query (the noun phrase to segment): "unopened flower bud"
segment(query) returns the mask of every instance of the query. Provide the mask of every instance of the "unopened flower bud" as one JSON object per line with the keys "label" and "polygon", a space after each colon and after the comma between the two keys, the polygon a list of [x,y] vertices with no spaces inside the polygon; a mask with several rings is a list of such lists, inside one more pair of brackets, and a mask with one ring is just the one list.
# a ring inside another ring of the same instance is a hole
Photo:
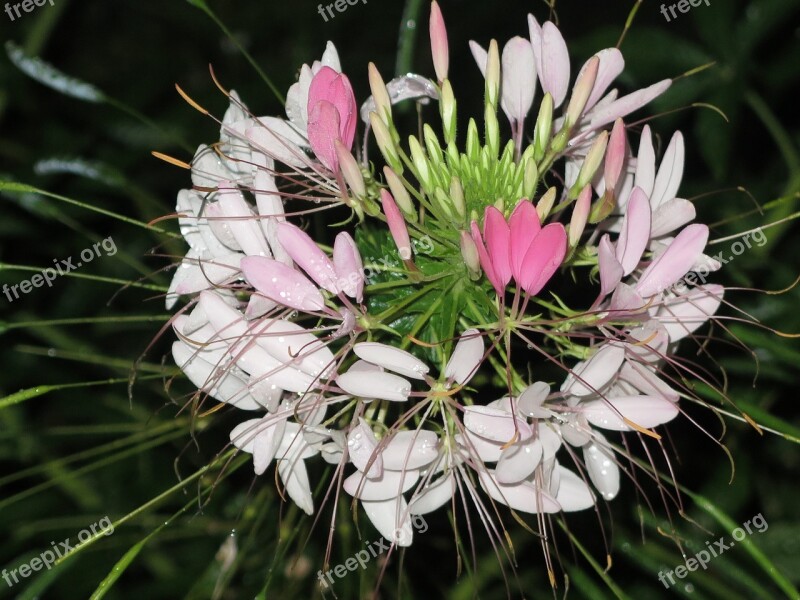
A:
{"label": "unopened flower bud", "polygon": [[499,125],[496,112],[492,107],[487,105],[485,109],[484,119],[485,121],[485,140],[486,146],[493,157],[497,157],[499,152],[500,138]]}
{"label": "unopened flower bud", "polygon": [[585,228],[591,207],[592,186],[587,184],[581,192],[574,206],[569,228],[569,246],[572,248],[576,247]]}
{"label": "unopened flower bud", "polygon": [[384,81],[374,63],[370,62],[368,68],[370,89],[376,108],[378,115],[388,127],[391,124],[392,106],[390,98]]}
{"label": "unopened flower bud", "polygon": [[450,81],[447,78],[442,84],[440,96],[440,110],[443,127],[445,144],[455,143],[457,124],[457,104]]}
{"label": "unopened flower bud", "polygon": [[439,82],[443,82],[448,77],[449,59],[449,53],[448,40],[446,28],[442,13],[438,3],[434,0],[431,5],[431,9],[429,26],[429,30],[431,41],[431,47],[435,73]]}
{"label": "unopened flower bud", "polygon": [[500,88],[501,76],[500,56],[498,45],[496,40],[491,40],[489,47],[487,59],[485,79],[485,102],[495,110],[497,109]]}
{"label": "unopened flower bud", "polygon": [[428,160],[418,141],[415,136],[409,136],[408,143],[412,161],[416,170],[416,174],[419,181],[423,188],[427,191],[432,190],[433,186],[432,177]]}
{"label": "unopened flower bud", "polygon": [[370,121],[375,139],[379,148],[385,159],[395,172],[399,174],[403,174],[403,166],[394,143],[391,135],[386,125],[376,112],[370,112]]}
{"label": "unopened flower bud", "polygon": [[625,131],[625,126],[621,118],[616,121],[612,130],[605,158],[604,173],[604,178],[606,190],[615,191],[620,175],[621,176],[626,156],[627,146]]}
{"label": "unopened flower bud", "polygon": [[409,260],[411,257],[411,244],[406,224],[394,199],[386,189],[381,189],[381,200],[384,212],[391,235],[403,260]]}
{"label": "unopened flower bud", "polygon": [[573,189],[581,190],[585,186],[591,182],[604,157],[608,141],[608,131],[603,131],[597,137],[589,150],[581,168],[575,185]]}
{"label": "unopened flower bud", "polygon": [[554,204],[556,197],[556,188],[551,186],[547,191],[540,199],[536,206],[538,215],[541,222],[543,222],[549,214]]}
{"label": "unopened flower bud", "polygon": [[357,162],[350,151],[344,145],[338,138],[334,142],[339,164],[339,166],[345,181],[353,193],[357,197],[362,197],[366,195],[366,188],[363,176]]}
{"label": "unopened flower bud", "polygon": [[553,110],[554,109],[552,96],[547,92],[542,100],[534,131],[534,136],[535,158],[540,161],[544,156],[550,141],[552,132]]}
{"label": "unopened flower bud", "polygon": [[397,204],[406,218],[413,222],[417,222],[418,216],[411,198],[407,190],[398,176],[390,167],[384,166],[383,172],[391,192]]}
{"label": "unopened flower bud", "polygon": [[436,134],[431,126],[426,123],[423,128],[423,136],[428,155],[430,158],[431,162],[435,167],[441,164],[444,160],[444,156]]}
{"label": "unopened flower bud", "polygon": [[476,244],[469,232],[461,230],[460,243],[461,254],[470,273],[473,278],[478,278],[481,274],[481,269],[478,249]]}
{"label": "unopened flower bud", "polygon": [[573,90],[565,117],[565,123],[566,127],[570,128],[576,124],[580,119],[594,86],[598,71],[600,60],[598,56],[593,56],[585,65],[578,77]]}
{"label": "unopened flower bud", "polygon": [[451,179],[450,186],[450,197],[457,214],[462,218],[464,218],[466,214],[466,207],[463,189],[460,181],[457,176],[454,175]]}
{"label": "unopened flower bud", "polygon": [[522,196],[530,198],[534,195],[538,182],[539,173],[537,164],[533,157],[529,157],[524,163],[523,188],[523,192]]}

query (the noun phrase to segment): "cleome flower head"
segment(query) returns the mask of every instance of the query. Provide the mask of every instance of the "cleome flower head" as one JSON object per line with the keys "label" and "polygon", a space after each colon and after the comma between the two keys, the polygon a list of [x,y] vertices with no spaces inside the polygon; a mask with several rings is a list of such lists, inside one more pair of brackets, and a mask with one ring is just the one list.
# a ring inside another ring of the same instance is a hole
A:
{"label": "cleome flower head", "polygon": [[[688,288],[683,281],[695,269],[720,267],[704,254],[709,235],[690,202],[678,197],[686,148],[677,132],[659,162],[648,125],[635,144],[623,120],[669,88],[669,79],[620,97],[611,86],[626,64],[618,48],[601,49],[579,68],[573,82],[569,49],[556,24],[529,17],[529,36],[469,47],[484,78],[482,115],[461,116],[449,77],[450,41],[440,7],[432,2],[430,28],[435,77],[409,74],[386,83],[373,63],[366,73],[372,95],[359,104],[330,42],[320,60],[304,66],[287,95],[286,118],[255,116],[232,90],[218,142],[200,147],[191,164],[192,188],[179,192],[176,212],[189,250],[178,266],[166,299],[170,309],[183,297],[187,304],[173,320],[173,358],[197,390],[194,402],[210,399],[250,413],[229,435],[233,446],[252,455],[257,476],[274,466],[287,496],[309,515],[319,508],[318,462],[336,465],[324,502],[343,493],[395,547],[413,544],[412,517],[440,510],[460,514],[470,501],[492,540],[505,548],[504,523],[510,513],[540,515],[591,509],[620,493],[622,475],[641,468],[658,484],[658,475],[637,462],[623,436],[659,441],[659,428],[681,415],[680,399],[695,397],[686,382],[695,373],[689,363],[675,358],[680,344],[713,318],[725,294],[718,284]],[[405,136],[395,103],[417,101],[422,117],[420,132]],[[550,521],[537,517],[533,525],[546,537]],[[307,226],[323,210],[324,222],[328,229]],[[435,102],[438,116],[423,107]]]}

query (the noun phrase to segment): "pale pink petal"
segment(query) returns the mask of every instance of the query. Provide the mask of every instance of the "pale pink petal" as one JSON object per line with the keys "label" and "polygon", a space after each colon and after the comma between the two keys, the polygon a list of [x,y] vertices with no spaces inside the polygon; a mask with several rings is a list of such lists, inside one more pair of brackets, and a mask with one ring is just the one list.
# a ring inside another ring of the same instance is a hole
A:
{"label": "pale pink petal", "polygon": [[[239,125],[243,128],[245,138],[251,143],[254,149],[273,159],[295,168],[306,168],[311,164],[303,149],[309,146],[308,141],[303,137],[290,125],[281,119],[270,117],[261,117],[254,122],[251,118]],[[302,132],[305,133],[305,126]]]}
{"label": "pale pink petal", "polygon": [[673,389],[654,372],[647,366],[626,361],[620,371],[620,379],[628,383],[633,386],[644,395],[651,396],[662,397],[673,402],[678,402],[680,397],[678,392]]}
{"label": "pale pink petal", "polygon": [[434,68],[437,78],[441,82],[447,79],[449,63],[449,51],[447,31],[441,10],[437,1],[431,2],[431,10],[429,24],[429,30]]}
{"label": "pale pink petal", "polygon": [[431,463],[437,458],[439,450],[439,441],[435,432],[427,430],[407,430],[389,434],[390,438],[382,452],[383,465],[385,469],[396,471],[419,469]]}
{"label": "pale pink petal", "polygon": [[690,270],[703,251],[707,243],[709,231],[707,225],[697,224],[692,224],[683,229],[664,252],[654,260],[642,274],[636,286],[636,291],[644,297],[649,297],[661,292],[677,282]]}
{"label": "pale pink petal", "polygon": [[411,244],[406,223],[392,195],[385,189],[381,189],[381,202],[390,232],[399,252],[401,259],[406,260],[411,259]]}
{"label": "pale pink petal", "polygon": [[596,427],[617,431],[630,431],[634,429],[627,424],[622,417],[642,428],[651,428],[669,422],[677,416],[679,411],[676,403],[663,398],[642,395],[619,397],[605,400],[601,399],[588,402],[583,405],[581,410],[589,422]]}
{"label": "pale pink petal", "polygon": [[560,435],[554,431],[553,426],[547,422],[539,420],[537,427],[537,439],[542,443],[542,461],[545,462],[553,460],[562,445],[562,439]]}
{"label": "pale pink petal", "polygon": [[243,422],[236,426],[229,434],[229,438],[235,447],[245,452],[252,454],[254,446],[255,440],[261,432],[270,427],[270,417],[266,418],[252,419]]}
{"label": "pale pink petal", "polygon": [[337,278],[337,287],[360,303],[363,299],[364,277],[364,270],[361,256],[354,240],[348,232],[340,232],[335,239],[333,254],[333,262]]}
{"label": "pale pink petal", "polygon": [[314,76],[309,87],[308,105],[309,121],[309,141],[313,143],[311,139],[311,125],[312,119],[311,115],[315,107],[322,102],[331,104],[337,113],[339,122],[337,135],[348,150],[352,148],[357,120],[357,107],[353,90],[349,80],[346,75],[342,74],[327,66],[323,66]]}
{"label": "pale pink petal", "polygon": [[649,125],[645,125],[641,135],[637,158],[635,178],[635,185],[641,188],[649,198],[651,196],[654,188],[656,173],[655,156],[655,152],[652,140],[652,134]]}
{"label": "pale pink petal", "polygon": [[356,344],[353,348],[354,353],[360,358],[410,378],[423,380],[430,367],[408,352],[396,347],[374,342],[362,342]]}
{"label": "pale pink petal", "polygon": [[294,224],[287,222],[280,222],[277,226],[277,236],[280,243],[295,262],[321,287],[332,293],[338,293],[337,280],[337,273],[331,260],[319,247],[308,234]]}
{"label": "pale pink petal", "polygon": [[652,217],[651,232],[651,238],[657,238],[672,232],[695,219],[696,215],[696,211],[693,203],[687,200],[679,198],[674,198],[661,204],[654,212]]}
{"label": "pale pink petal", "polygon": [[615,251],[608,234],[605,234],[601,239],[598,249],[598,261],[601,287],[600,296],[602,298],[609,294],[619,285],[624,274],[624,269],[615,256]]}
{"label": "pale pink petal", "polygon": [[240,191],[227,182],[221,182],[219,186],[218,200],[217,204],[221,214],[224,218],[239,245],[246,255],[272,257],[262,230],[252,208],[248,205]]}
{"label": "pale pink petal", "polygon": [[675,342],[691,334],[706,322],[718,309],[724,296],[724,287],[712,283],[711,285],[700,286],[683,295],[667,300],[659,310],[656,318],[664,325],[671,341]]}
{"label": "pale pink petal", "polygon": [[456,441],[464,450],[467,455],[472,456],[477,455],[483,463],[496,462],[501,458],[503,442],[495,442],[478,435],[472,433],[468,430],[463,434],[457,434],[454,436]]}
{"label": "pale pink petal", "polygon": [[444,375],[445,379],[451,379],[460,385],[467,383],[475,373],[483,358],[485,347],[483,339],[478,330],[470,329],[462,333],[445,368]]}
{"label": "pale pink petal", "polygon": [[517,282],[529,295],[537,295],[549,281],[561,265],[566,254],[567,248],[567,235],[562,223],[551,223],[546,226],[536,235],[523,260],[521,271],[521,279]]}
{"label": "pale pink petal", "polygon": [[383,473],[384,466],[381,453],[376,453],[378,442],[372,430],[363,419],[359,419],[359,423],[349,432],[347,439],[347,446],[350,459],[354,465],[359,471],[358,475],[364,472],[368,478],[379,478]]}
{"label": "pale pink petal", "polygon": [[622,97],[616,100],[603,108],[597,107],[591,113],[590,129],[597,129],[602,127],[641,108],[663,93],[671,86],[672,80],[667,79],[655,84]]}
{"label": "pale pink petal", "polygon": [[405,379],[392,373],[378,372],[349,371],[337,376],[337,385],[348,394],[357,397],[388,400],[401,402],[406,401],[411,390],[410,383]]}
{"label": "pale pink petal", "polygon": [[576,396],[586,396],[594,394],[606,385],[615,377],[623,363],[625,356],[624,348],[617,345],[605,344],[588,360],[580,362],[575,366],[565,382],[561,390]]}
{"label": "pale pink petal", "polygon": [[519,413],[527,417],[542,418],[546,418],[550,416],[550,411],[542,407],[550,392],[550,386],[543,382],[536,382],[529,386],[522,392],[517,400],[517,409]]}
{"label": "pale pink petal", "polygon": [[661,162],[655,181],[654,190],[651,196],[652,205],[655,210],[664,203],[675,198],[683,176],[685,156],[685,147],[682,134],[678,131],[673,136]]}
{"label": "pale pink petal", "polygon": [[536,74],[535,59],[530,41],[519,37],[514,37],[505,44],[502,55],[502,102],[503,108],[510,120],[520,122],[524,120],[531,108],[536,90]]}
{"label": "pale pink petal", "polygon": [[306,467],[303,460],[295,459],[291,461],[282,460],[278,462],[277,468],[280,477],[284,484],[286,493],[294,501],[296,505],[308,515],[312,515],[314,511],[313,498],[311,492],[311,488]]}
{"label": "pale pink petal", "polygon": [[[591,110],[600,99],[613,81],[621,74],[624,69],[625,62],[621,52],[615,48],[608,48],[600,51],[596,55],[600,59],[598,71],[593,88],[586,105],[585,111]],[[580,73],[577,78],[580,79]]]}
{"label": "pale pink petal", "polygon": [[604,167],[604,179],[606,190],[612,191],[616,190],[617,182],[621,175],[625,161],[627,157],[627,147],[626,132],[624,123],[621,119],[617,119],[611,133],[606,153]]}
{"label": "pale pink petal", "polygon": [[249,283],[265,296],[285,306],[303,311],[319,311],[325,307],[324,300],[318,288],[299,272],[277,261],[262,257],[245,257],[242,261],[242,272]]}
{"label": "pale pink petal", "polygon": [[546,22],[541,28],[533,16],[529,14],[528,18],[532,48],[535,56],[538,76],[544,91],[550,93],[554,101],[554,108],[558,108],[563,102],[568,91],[570,78],[570,66],[569,55],[566,43],[558,28],[551,22]]}
{"label": "pale pink petal", "polygon": [[626,316],[626,313],[641,313],[647,304],[637,292],[630,286],[624,283],[619,283],[615,289],[609,304],[609,311],[612,319]]}
{"label": "pale pink petal", "polygon": [[628,275],[634,271],[639,263],[644,252],[650,242],[651,220],[651,210],[649,200],[641,188],[636,187],[632,192],[623,221],[621,234],[616,246],[616,258],[623,267],[623,275]]}

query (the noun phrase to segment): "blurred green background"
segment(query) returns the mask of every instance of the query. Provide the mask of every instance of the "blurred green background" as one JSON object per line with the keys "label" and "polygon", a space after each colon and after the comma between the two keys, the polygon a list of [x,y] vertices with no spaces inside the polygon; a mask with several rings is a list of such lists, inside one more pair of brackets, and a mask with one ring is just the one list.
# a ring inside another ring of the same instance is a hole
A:
{"label": "blurred green background", "polygon": [[[175,371],[168,353],[172,332],[155,339],[168,318],[158,288],[170,280],[163,269],[185,250],[182,241],[86,208],[91,206],[145,223],[173,211],[177,190],[189,185],[188,173],[152,158],[152,149],[190,160],[195,146],[217,139],[218,126],[186,105],[174,91],[175,82],[219,116],[227,104],[209,78],[209,62],[224,86],[236,89],[256,114],[283,114],[282,106],[236,46],[245,48],[282,93],[293,82],[300,64],[319,58],[326,40],[333,40],[360,99],[367,97],[366,63],[373,60],[385,75],[406,70],[432,74],[427,39],[427,2],[374,0],[357,4],[325,23],[312,1],[272,2],[209,0],[209,6],[234,36],[229,38],[195,2],[136,0],[56,0],[12,22],[0,12],[0,38],[102,91],[104,101],[91,103],[62,95],[24,75],[0,54],[0,179],[27,184],[86,204],[81,206],[31,191],[0,191],[0,284],[13,284],[110,236],[119,250],[13,302],[0,295],[0,565],[11,570],[108,515],[117,528],[53,570],[36,573],[11,588],[0,580],[0,597],[85,599],[97,590],[108,598],[320,598],[315,572],[322,567],[332,509],[327,504],[316,525],[278,497],[271,472],[254,481],[249,457],[219,458],[230,429],[243,418],[227,410],[198,420],[178,411],[186,380],[166,385]],[[800,578],[800,418],[797,371],[800,366],[800,343],[768,331],[800,332],[800,289],[776,296],[750,291],[787,289],[799,274],[800,238],[792,220],[764,231],[769,242],[738,257],[713,279],[741,290],[728,292],[725,327],[714,328],[710,351],[726,374],[727,392],[741,410],[780,433],[763,435],[733,418],[722,421],[702,407],[687,405],[687,412],[714,436],[722,435],[735,463],[735,479],[726,453],[683,418],[669,426],[676,479],[699,497],[683,496],[685,516],[666,513],[655,489],[648,488],[655,515],[628,481],[619,497],[600,511],[614,562],[607,574],[602,532],[593,513],[570,515],[566,521],[585,553],[558,530],[558,591],[551,593],[539,540],[508,519],[517,565],[496,558],[487,539],[477,532],[474,566],[469,550],[460,564],[446,514],[428,517],[429,530],[387,566],[377,598],[560,598],[566,590],[576,598],[767,598],[796,597]],[[712,240],[790,217],[799,210],[800,174],[800,0],[713,0],[667,24],[654,0],[641,6],[621,48],[628,65],[617,85],[627,91],[714,62],[713,66],[678,83],[640,116],[664,113],[651,122],[662,150],[675,128],[687,137],[687,171],[681,195],[696,199],[700,220],[712,224]],[[526,13],[547,19],[547,2],[441,0],[450,35],[452,70],[461,116],[480,113],[483,84],[466,43],[527,34]],[[555,8],[570,49],[574,72],[595,50],[616,44],[634,2],[619,0],[559,0]],[[657,574],[682,562],[677,546],[658,532],[675,524],[689,556],[760,512],[770,526],[666,591]],[[379,536],[362,516],[360,542],[346,503],[340,502],[330,564],[336,565]],[[379,560],[335,584],[339,598],[370,597],[384,565]],[[683,353],[715,368],[689,343]],[[736,322],[746,314],[764,323],[764,328]],[[128,379],[138,359],[137,380],[128,394]],[[169,219],[159,225],[174,232],[177,225]]]}

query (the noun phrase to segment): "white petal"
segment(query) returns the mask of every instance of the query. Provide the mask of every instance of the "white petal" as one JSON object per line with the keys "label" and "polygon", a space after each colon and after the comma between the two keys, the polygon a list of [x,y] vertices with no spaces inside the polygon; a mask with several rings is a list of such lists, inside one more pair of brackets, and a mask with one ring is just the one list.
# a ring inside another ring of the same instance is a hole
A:
{"label": "white petal", "polygon": [[532,514],[543,513],[555,513],[561,510],[559,503],[553,497],[531,482],[526,480],[512,485],[504,485],[498,482],[492,470],[485,470],[479,473],[482,487],[495,501],[506,505],[515,510]]}
{"label": "white petal", "polygon": [[307,470],[303,461],[299,459],[289,460],[282,460],[278,462],[278,472],[285,486],[286,492],[299,508],[309,515],[312,515],[314,511],[314,505]]}
{"label": "white petal", "polygon": [[384,469],[399,470],[418,469],[433,462],[438,456],[439,446],[439,441],[435,432],[427,430],[411,430],[407,431],[399,431],[391,435],[391,439],[385,446],[382,452]]}
{"label": "white petal", "polygon": [[633,429],[624,422],[623,417],[642,428],[651,428],[670,421],[676,417],[679,411],[677,405],[670,401],[659,397],[643,396],[628,396],[604,400],[595,400],[584,404],[582,410],[588,421],[593,425],[600,428],[618,431],[629,431]]}
{"label": "white petal", "polygon": [[407,400],[411,390],[411,386],[409,382],[401,377],[390,373],[380,372],[349,371],[338,376],[336,380],[337,385],[348,394],[357,397],[378,399],[402,402]]}
{"label": "white petal", "polygon": [[465,410],[463,422],[466,428],[472,432],[493,441],[507,443],[517,437],[516,441],[521,441],[531,437],[532,431],[527,422],[519,417],[514,417],[506,411],[485,406],[467,406]]}
{"label": "white petal", "polygon": [[590,359],[577,364],[565,382],[562,391],[578,396],[587,396],[595,393],[600,390],[615,377],[625,358],[624,349],[616,345],[606,344],[599,349]]}
{"label": "white petal", "polygon": [[375,451],[378,446],[378,442],[372,430],[361,417],[359,423],[349,433],[347,439],[347,444],[349,456],[355,467],[361,472],[366,472],[366,476],[370,478],[379,478],[382,474],[384,469],[382,454]]}
{"label": "white petal", "polygon": [[395,347],[384,344],[372,342],[356,343],[352,351],[360,358],[410,378],[422,380],[429,371],[429,367],[410,353]]}
{"label": "white petal", "polygon": [[378,502],[366,501],[361,501],[367,515],[380,534],[386,539],[400,547],[407,547],[411,545],[413,540],[413,529],[407,503],[404,498],[400,497]]}
{"label": "white petal", "polygon": [[399,471],[391,471],[384,469],[381,477],[369,478],[361,471],[357,471],[345,479],[342,487],[349,494],[362,500],[379,501],[395,498],[412,488],[419,479],[419,471],[415,470]]}
{"label": "white petal", "polygon": [[543,449],[542,442],[538,439],[530,438],[522,442],[519,442],[503,450],[501,457],[495,469],[495,475],[498,482],[502,484],[509,484],[518,483],[532,474],[541,461]]}
{"label": "white petal", "polygon": [[444,374],[445,378],[454,380],[458,384],[462,385],[468,382],[477,370],[483,356],[485,348],[483,338],[476,329],[471,329],[463,332],[448,362]]}
{"label": "white petal", "polygon": [[456,489],[455,476],[451,473],[430,482],[417,494],[412,499],[409,505],[411,514],[421,515],[430,513],[440,508],[450,501],[454,494]]}
{"label": "white petal", "polygon": [[583,451],[584,461],[590,479],[605,500],[611,500],[618,494],[620,487],[620,470],[614,459],[613,452],[608,446],[604,437],[598,433],[595,433],[595,441],[585,446]]}
{"label": "white petal", "polygon": [[594,495],[589,487],[578,475],[560,465],[557,468],[559,474],[560,482],[556,499],[565,512],[570,512],[584,510],[590,508],[595,505],[595,500]]}
{"label": "white petal", "polygon": [[523,391],[520,395],[517,401],[517,409],[519,413],[527,417],[540,418],[548,418],[550,415],[550,410],[542,408],[542,406],[550,392],[550,386],[543,382],[535,382]]}

